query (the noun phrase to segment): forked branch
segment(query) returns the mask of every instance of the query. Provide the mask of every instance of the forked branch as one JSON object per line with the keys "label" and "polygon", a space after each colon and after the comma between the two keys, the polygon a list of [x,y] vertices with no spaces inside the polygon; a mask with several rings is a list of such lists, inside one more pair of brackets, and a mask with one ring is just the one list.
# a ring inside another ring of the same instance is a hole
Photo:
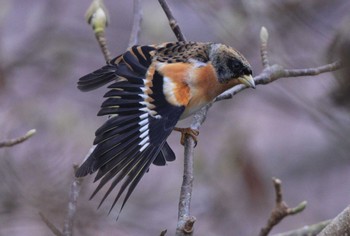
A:
{"label": "forked branch", "polygon": [[282,184],[280,180],[276,178],[273,178],[273,182],[274,186],[276,199],[275,202],[275,206],[271,213],[266,225],[261,230],[259,236],[267,236],[273,227],[279,223],[282,219],[289,215],[293,215],[299,213],[305,209],[306,205],[306,201],[301,202],[299,205],[293,208],[288,207],[288,206],[283,200],[282,188],[281,184]]}

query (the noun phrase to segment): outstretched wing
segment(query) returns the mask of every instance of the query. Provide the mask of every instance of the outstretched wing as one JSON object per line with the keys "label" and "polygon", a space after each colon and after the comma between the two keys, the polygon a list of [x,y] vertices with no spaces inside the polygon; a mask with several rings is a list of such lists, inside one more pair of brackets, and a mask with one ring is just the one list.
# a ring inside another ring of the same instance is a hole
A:
{"label": "outstretched wing", "polygon": [[152,162],[158,165],[164,165],[166,161],[174,160],[175,156],[166,141],[184,110],[184,106],[172,105],[167,101],[163,92],[163,76],[156,69],[152,62],[155,48],[151,46],[134,46],[122,55],[112,60],[109,64],[94,72],[81,78],[78,83],[78,87],[83,91],[94,89],[114,80],[114,82],[107,88],[111,89],[105,94],[106,99],[103,103],[98,115],[112,115],[96,132],[94,143],[96,147],[92,153],[76,172],[76,176],[80,177],[97,171],[95,181],[100,180],[99,184],[91,197],[92,198],[107,182],[111,183],[100,204],[100,206],[118,183],[123,182],[111,208],[112,209],[123,193],[126,192],[120,211],[144,174],[149,168]]}

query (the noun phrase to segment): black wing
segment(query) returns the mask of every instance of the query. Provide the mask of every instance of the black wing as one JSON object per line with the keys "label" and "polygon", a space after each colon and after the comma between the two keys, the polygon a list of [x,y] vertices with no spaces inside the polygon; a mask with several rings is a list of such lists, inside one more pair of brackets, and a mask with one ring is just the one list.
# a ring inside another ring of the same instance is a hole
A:
{"label": "black wing", "polygon": [[168,161],[174,160],[175,156],[166,141],[184,110],[184,106],[173,106],[167,102],[163,93],[163,77],[155,71],[146,74],[152,63],[151,53],[155,48],[148,46],[139,47],[134,46],[129,51],[113,60],[106,66],[80,79],[77,86],[82,90],[87,91],[99,87],[108,82],[117,80],[109,86],[110,90],[105,95],[106,99],[97,115],[112,115],[97,131],[94,143],[96,147],[92,153],[76,172],[78,178],[98,171],[95,180],[100,180],[99,184],[91,197],[92,198],[106,183],[111,181],[111,185],[102,199],[100,206],[117,184],[123,182],[111,208],[112,209],[124,191],[127,190],[121,210],[143,175],[149,168],[152,162],[157,165],[163,165]]}

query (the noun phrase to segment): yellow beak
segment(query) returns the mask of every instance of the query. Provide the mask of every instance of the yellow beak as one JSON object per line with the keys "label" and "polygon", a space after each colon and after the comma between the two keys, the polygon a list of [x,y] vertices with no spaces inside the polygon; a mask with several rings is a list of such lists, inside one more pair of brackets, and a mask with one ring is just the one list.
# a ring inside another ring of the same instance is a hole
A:
{"label": "yellow beak", "polygon": [[255,83],[253,78],[252,75],[245,75],[238,78],[238,80],[242,83],[248,87],[251,87],[255,89]]}

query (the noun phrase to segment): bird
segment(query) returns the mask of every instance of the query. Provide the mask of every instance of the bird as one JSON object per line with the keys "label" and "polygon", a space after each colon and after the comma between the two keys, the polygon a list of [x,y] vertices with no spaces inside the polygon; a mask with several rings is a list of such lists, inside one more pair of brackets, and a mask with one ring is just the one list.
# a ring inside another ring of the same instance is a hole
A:
{"label": "bird", "polygon": [[137,185],[146,172],[148,172],[152,163],[158,166],[164,166],[168,162],[174,161],[176,157],[166,140],[174,129],[182,132],[181,143],[186,135],[197,136],[198,131],[187,128],[179,128],[175,127],[178,121],[188,117],[212,101],[217,96],[230,88],[239,84],[243,84],[247,87],[255,88],[251,66],[242,54],[232,47],[219,43],[211,43],[179,41],[150,45],[136,45],[129,48],[124,53],[109,61],[99,69],[80,78],[78,82],[78,89],[84,92],[93,90],[109,83],[107,92],[97,116],[105,116],[109,117],[101,127],[96,130],[92,153],[85,159],[76,172],[76,177],[82,177],[97,172],[94,182],[99,181],[98,185],[89,199],[93,198],[109,181],[110,185],[105,193],[98,207],[100,207],[116,186],[121,185],[108,212],[110,213],[123,194],[125,195],[120,208],[119,214]]}

